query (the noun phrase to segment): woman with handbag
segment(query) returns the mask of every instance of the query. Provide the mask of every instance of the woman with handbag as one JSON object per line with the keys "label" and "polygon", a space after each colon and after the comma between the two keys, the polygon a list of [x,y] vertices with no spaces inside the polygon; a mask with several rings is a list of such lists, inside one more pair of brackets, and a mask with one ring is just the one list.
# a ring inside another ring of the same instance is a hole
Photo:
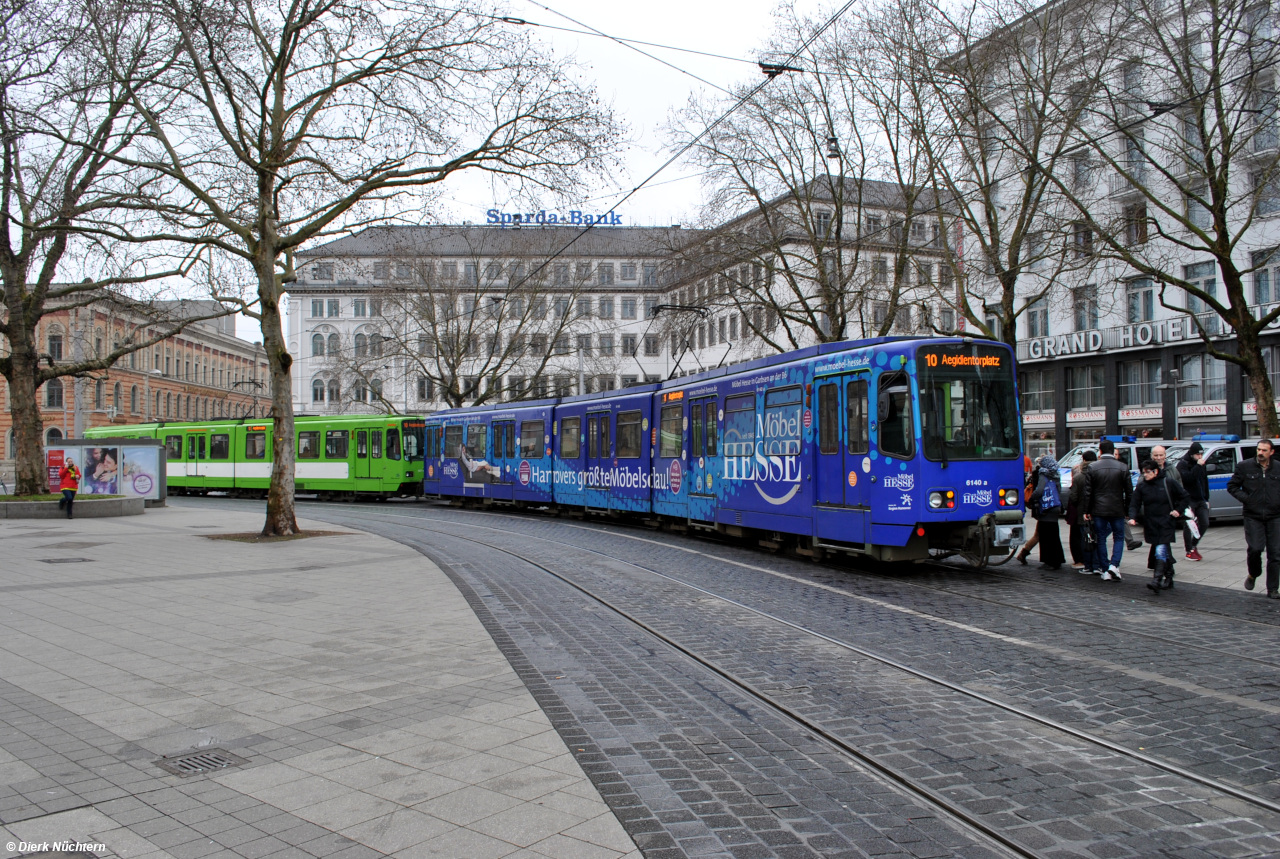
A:
{"label": "woman with handbag", "polygon": [[1037,522],[1036,537],[1039,547],[1039,557],[1043,567],[1050,570],[1058,570],[1065,561],[1065,556],[1061,542],[1058,521],[1063,513],[1061,486],[1058,464],[1053,455],[1045,454],[1038,461],[1038,481],[1031,497],[1030,507]]}
{"label": "woman with handbag", "polygon": [[1182,513],[1190,499],[1181,485],[1167,478],[1165,470],[1152,459],[1141,463],[1142,480],[1134,490],[1129,510],[1129,524],[1136,526],[1141,522],[1145,540],[1152,545],[1154,557],[1153,579],[1146,586],[1158,595],[1161,589],[1173,587],[1173,577],[1171,545],[1182,525]]}

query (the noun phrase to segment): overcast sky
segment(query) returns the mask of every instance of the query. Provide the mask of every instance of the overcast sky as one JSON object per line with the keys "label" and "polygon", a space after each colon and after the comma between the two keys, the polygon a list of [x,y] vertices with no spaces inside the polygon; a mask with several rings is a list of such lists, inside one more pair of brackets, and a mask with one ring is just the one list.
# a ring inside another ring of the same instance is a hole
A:
{"label": "overcast sky", "polygon": [[[615,187],[596,190],[582,204],[583,211],[606,211],[670,157],[661,130],[671,111],[685,105],[691,93],[709,90],[705,84],[605,38],[567,33],[540,26],[533,29],[535,36],[552,46],[559,56],[575,58],[630,129],[630,144],[621,154],[625,172],[615,178]],[[646,3],[626,4],[596,0],[547,0],[545,5],[588,26],[617,37],[646,41],[750,60],[772,31],[775,0],[652,0]],[[696,220],[702,196],[702,186],[692,167],[676,162],[617,210],[626,225],[692,224]],[[502,188],[477,175],[451,183],[438,215],[441,222],[484,222],[488,208],[511,208]],[[759,68],[743,63],[642,46],[645,51],[720,86],[761,79]],[[506,14],[541,25],[580,29],[578,25],[528,0],[511,0]],[[261,337],[253,320],[238,320],[239,335],[257,341]],[[811,12],[823,7],[817,0],[795,0],[802,11]]]}

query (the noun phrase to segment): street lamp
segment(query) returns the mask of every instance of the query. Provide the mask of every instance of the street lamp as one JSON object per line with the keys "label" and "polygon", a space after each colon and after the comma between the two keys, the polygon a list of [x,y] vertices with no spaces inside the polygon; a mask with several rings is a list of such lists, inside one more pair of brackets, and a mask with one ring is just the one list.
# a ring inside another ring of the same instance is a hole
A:
{"label": "street lamp", "polygon": [[147,416],[147,422],[151,422],[159,417],[152,414],[153,410],[150,392],[150,378],[153,376],[162,376],[163,372],[156,367],[151,370],[144,372],[144,386],[145,412]]}

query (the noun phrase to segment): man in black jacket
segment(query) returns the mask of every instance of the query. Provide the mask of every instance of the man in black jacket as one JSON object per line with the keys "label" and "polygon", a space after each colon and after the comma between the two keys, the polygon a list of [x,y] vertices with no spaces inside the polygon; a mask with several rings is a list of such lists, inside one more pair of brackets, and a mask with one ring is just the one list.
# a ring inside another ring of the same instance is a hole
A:
{"label": "man in black jacket", "polygon": [[1252,590],[1261,572],[1261,558],[1264,547],[1267,553],[1267,569],[1266,588],[1268,598],[1280,599],[1280,470],[1273,465],[1274,444],[1269,440],[1265,439],[1258,442],[1256,459],[1244,461],[1237,465],[1227,487],[1230,494],[1242,503],[1247,550],[1247,576],[1244,585],[1247,590]]}
{"label": "man in black jacket", "polygon": [[[1085,521],[1093,523],[1097,534],[1098,546],[1093,566],[1104,581],[1113,580],[1120,581],[1119,568],[1125,547],[1124,524],[1132,493],[1132,485],[1129,470],[1114,455],[1114,443],[1105,438],[1099,445],[1100,457],[1085,470],[1082,509]],[[1113,536],[1113,548],[1109,564],[1106,552],[1106,539],[1109,533]]]}
{"label": "man in black jacket", "polygon": [[1184,524],[1183,533],[1186,556],[1191,561],[1201,561],[1202,557],[1197,548],[1198,543],[1207,530],[1209,522],[1209,489],[1207,471],[1203,463],[1203,446],[1198,442],[1194,442],[1178,463],[1177,469],[1181,478],[1181,483],[1190,498],[1190,508],[1193,513],[1199,536],[1193,535],[1189,522]]}

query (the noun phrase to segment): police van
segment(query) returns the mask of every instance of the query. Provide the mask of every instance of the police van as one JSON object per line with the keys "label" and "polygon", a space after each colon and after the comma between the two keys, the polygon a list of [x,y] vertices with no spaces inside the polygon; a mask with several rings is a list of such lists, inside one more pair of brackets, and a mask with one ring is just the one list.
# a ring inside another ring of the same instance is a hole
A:
{"label": "police van", "polygon": [[1203,463],[1206,469],[1210,491],[1210,519],[1227,518],[1238,518],[1242,516],[1242,505],[1227,492],[1227,485],[1237,464],[1247,459],[1255,458],[1258,439],[1242,439],[1236,435],[1214,434],[1197,434],[1189,441],[1180,441],[1178,450],[1169,449],[1169,461],[1175,464],[1185,455],[1191,441],[1199,442],[1204,449]]}
{"label": "police van", "polygon": [[1082,459],[1085,452],[1091,450],[1097,453],[1101,440],[1109,440],[1115,444],[1114,454],[1130,471],[1132,484],[1136,485],[1140,477],[1140,464],[1151,457],[1151,451],[1158,446],[1165,446],[1170,461],[1174,461],[1175,451],[1184,451],[1189,445],[1190,441],[1178,440],[1166,441],[1162,439],[1148,438],[1138,438],[1134,436],[1104,435],[1096,442],[1091,442],[1078,445],[1065,454],[1059,462],[1061,483],[1064,493],[1071,487],[1073,477],[1072,470]]}

